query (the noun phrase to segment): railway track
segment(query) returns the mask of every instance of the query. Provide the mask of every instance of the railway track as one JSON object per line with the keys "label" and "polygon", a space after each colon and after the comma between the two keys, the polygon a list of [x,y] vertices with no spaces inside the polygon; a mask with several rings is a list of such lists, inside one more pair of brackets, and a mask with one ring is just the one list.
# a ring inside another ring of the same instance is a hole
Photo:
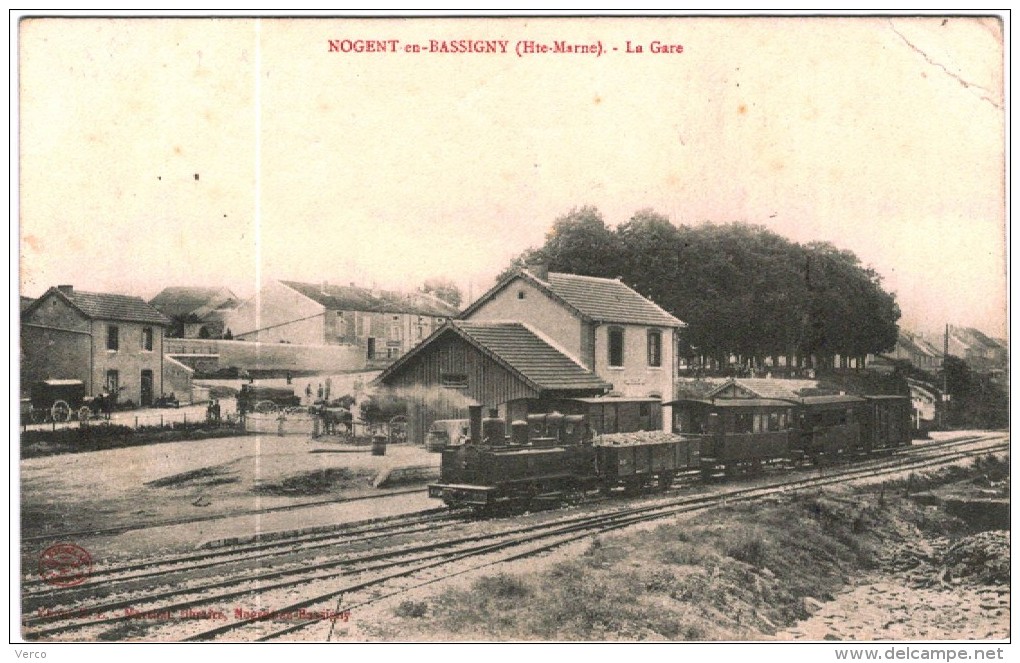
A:
{"label": "railway track", "polygon": [[[466,568],[461,569],[357,603],[345,604],[347,610],[354,610],[426,585],[491,566],[537,555],[588,537],[642,523],[714,508],[721,505],[754,501],[781,493],[796,492],[861,479],[941,466],[960,460],[1009,449],[1008,440],[967,451],[942,453],[935,457],[892,466],[851,471],[825,477],[808,478],[776,485],[730,491],[724,494],[694,497],[666,505],[633,508],[605,516],[583,517],[560,529],[523,536],[513,543],[497,544],[482,550],[482,554],[523,546],[505,555],[489,560],[482,559]],[[258,637],[258,642],[275,640],[325,621],[312,619],[284,627]],[[359,585],[354,585],[344,590],[321,597],[328,600],[363,588]],[[207,632],[213,639],[231,631],[228,626]],[[335,623],[333,619],[326,640],[332,639]],[[305,601],[301,607],[310,607],[314,605]],[[402,573],[394,577],[406,576],[411,573]]]}
{"label": "railway track", "polygon": [[[443,527],[464,521],[449,513],[448,520],[411,519],[354,526],[346,535],[336,533],[187,556],[162,560],[143,568],[120,567],[102,570],[90,587],[26,592],[23,610],[26,637],[85,640],[119,636],[158,640],[275,640],[337,618],[341,612],[336,603],[343,596],[345,610],[358,608],[416,587],[495,564],[537,554],[586,537],[639,523],[786,492],[945,464],[976,455],[1008,449],[1008,444],[995,438],[970,438],[950,443],[913,448],[910,454],[880,460],[870,466],[834,469],[827,476],[789,479],[753,487],[736,487],[711,494],[673,498],[658,504],[623,508],[595,514],[554,518],[551,522],[520,526],[518,521],[485,523],[495,531],[441,538]],[[238,614],[228,608],[222,622],[209,629],[209,612],[230,601],[245,601]],[[161,619],[166,615],[204,615],[195,619]],[[428,531],[432,540],[425,543],[409,538]],[[956,447],[976,444],[977,448],[960,451]],[[216,570],[212,577],[201,577],[202,571]],[[193,582],[184,582],[190,573],[199,575]],[[373,551],[359,550],[358,546],[374,546]],[[408,579],[412,584],[393,588]]]}
{"label": "railway track", "polygon": [[260,561],[268,557],[273,558],[298,555],[325,548],[337,548],[354,549],[382,538],[394,538],[433,530],[440,524],[459,521],[459,516],[444,509],[438,508],[427,511],[375,519],[332,528],[325,531],[289,536],[266,542],[257,539],[249,544],[236,545],[209,551],[160,558],[153,560],[93,569],[89,579],[97,582],[70,588],[55,588],[39,578],[24,580],[22,587],[23,604],[33,611],[45,601],[67,601],[79,597],[97,597],[125,591],[132,585],[148,586],[144,583],[158,580],[165,584],[177,577],[205,569],[222,567],[226,565]]}
{"label": "railway track", "polygon": [[176,519],[90,530],[46,533],[22,538],[22,543],[40,543],[73,540],[81,540],[92,537],[116,535],[131,531],[160,527],[167,527],[219,520],[230,517],[239,517],[294,510],[309,507],[380,499],[401,495],[422,493],[426,490],[421,488],[387,492],[382,494],[340,499],[331,498],[265,508],[257,511],[194,517],[181,519]]}

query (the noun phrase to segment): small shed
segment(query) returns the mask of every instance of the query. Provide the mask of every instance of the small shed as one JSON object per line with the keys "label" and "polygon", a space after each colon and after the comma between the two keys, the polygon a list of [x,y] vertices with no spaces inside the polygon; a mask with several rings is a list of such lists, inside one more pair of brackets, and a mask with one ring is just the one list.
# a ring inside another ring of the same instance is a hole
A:
{"label": "small shed", "polygon": [[520,322],[476,322],[459,320],[449,322],[381,373],[375,383],[391,389],[408,400],[408,440],[421,445],[431,423],[436,420],[467,418],[467,406],[481,404],[487,415],[494,411],[508,422],[524,417],[531,411],[549,411],[542,405],[553,401],[602,396],[613,387],[528,325]]}

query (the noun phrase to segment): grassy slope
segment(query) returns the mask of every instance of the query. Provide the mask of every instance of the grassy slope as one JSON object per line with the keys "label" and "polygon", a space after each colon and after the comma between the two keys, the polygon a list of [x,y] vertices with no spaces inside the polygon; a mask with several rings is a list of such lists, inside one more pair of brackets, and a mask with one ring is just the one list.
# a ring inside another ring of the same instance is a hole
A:
{"label": "grassy slope", "polygon": [[848,581],[850,574],[872,567],[883,544],[919,536],[919,529],[938,534],[954,526],[952,521],[899,498],[903,489],[894,486],[875,492],[830,491],[763,504],[735,506],[647,530],[594,539],[586,551],[533,573],[486,575],[466,589],[452,589],[423,601],[406,601],[395,608],[393,619],[378,626],[369,637],[396,640],[679,640],[760,639],[806,616],[805,597],[827,600]]}

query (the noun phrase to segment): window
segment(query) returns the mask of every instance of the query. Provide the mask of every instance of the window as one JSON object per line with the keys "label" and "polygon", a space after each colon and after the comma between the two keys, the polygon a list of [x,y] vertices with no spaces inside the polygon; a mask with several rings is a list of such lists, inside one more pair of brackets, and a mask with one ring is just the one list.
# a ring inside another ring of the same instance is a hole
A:
{"label": "window", "polygon": [[752,433],[754,417],[751,413],[739,413],[735,415],[734,426],[734,433]]}
{"label": "window", "polygon": [[608,332],[608,363],[610,367],[622,367],[624,364],[624,330],[620,328],[610,328]]}
{"label": "window", "polygon": [[653,367],[660,367],[662,364],[662,335],[660,330],[649,330],[647,336],[647,352],[648,366]]}
{"label": "window", "polygon": [[396,322],[390,325],[389,334],[389,341],[399,341],[402,339],[401,326],[399,322]]}
{"label": "window", "polygon": [[467,374],[455,373],[443,373],[441,376],[441,384],[443,387],[454,388],[468,388],[468,379]]}
{"label": "window", "polygon": [[153,331],[151,327],[146,327],[142,329],[142,349],[146,351],[153,351]]}
{"label": "window", "polygon": [[520,301],[521,300],[525,299],[525,293],[522,289],[517,293],[517,297]]}
{"label": "window", "polygon": [[119,349],[119,327],[110,324],[107,328],[107,350],[115,351]]}
{"label": "window", "polygon": [[105,389],[111,394],[117,394],[119,391],[119,371],[115,370],[109,370],[106,372]]}

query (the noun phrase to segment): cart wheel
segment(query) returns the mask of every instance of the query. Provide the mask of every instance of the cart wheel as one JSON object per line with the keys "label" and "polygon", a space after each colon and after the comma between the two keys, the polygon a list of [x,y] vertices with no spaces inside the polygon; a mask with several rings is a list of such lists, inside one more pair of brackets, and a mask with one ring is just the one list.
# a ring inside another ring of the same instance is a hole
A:
{"label": "cart wheel", "polygon": [[81,406],[77,412],[77,416],[79,421],[87,421],[91,418],[92,414],[91,409],[87,406]]}
{"label": "cart wheel", "polygon": [[278,405],[273,401],[266,400],[257,402],[253,409],[255,413],[270,414],[278,411]]}
{"label": "cart wheel", "polygon": [[46,421],[48,415],[48,411],[44,409],[33,408],[30,415],[32,422],[37,424],[42,423]]}
{"label": "cart wheel", "polygon": [[56,400],[53,404],[50,410],[51,417],[54,422],[65,422],[70,420],[71,414],[71,408],[67,402],[62,400]]}

